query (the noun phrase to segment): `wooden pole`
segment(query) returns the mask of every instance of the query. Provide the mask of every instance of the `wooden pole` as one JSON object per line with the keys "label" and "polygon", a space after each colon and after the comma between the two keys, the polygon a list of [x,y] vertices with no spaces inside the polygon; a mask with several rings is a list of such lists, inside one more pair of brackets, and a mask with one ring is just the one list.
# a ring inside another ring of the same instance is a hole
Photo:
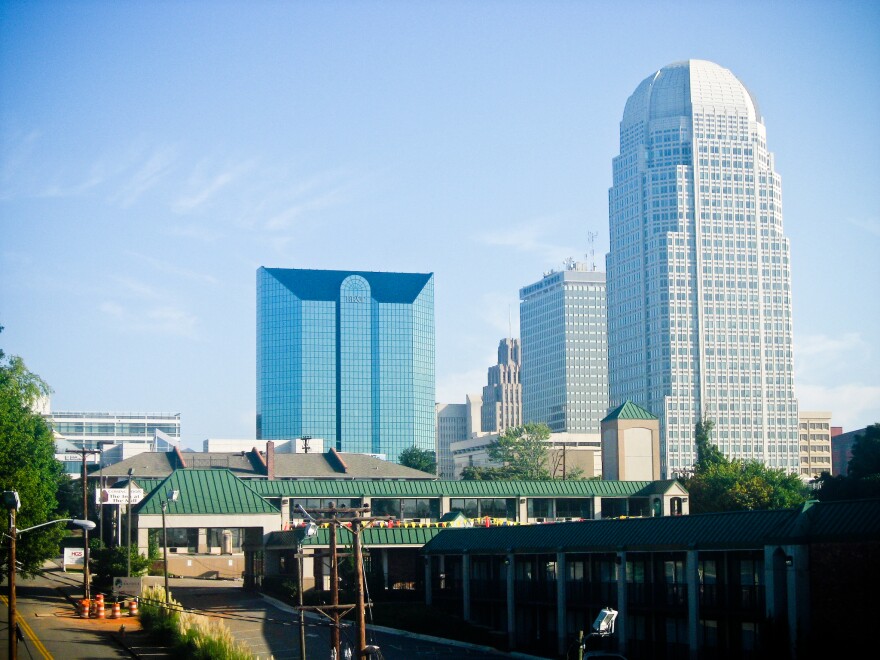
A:
{"label": "wooden pole", "polygon": [[353,537],[353,543],[354,559],[356,567],[356,603],[358,640],[357,645],[357,658],[364,657],[366,649],[366,631],[365,612],[364,581],[362,551],[360,536],[360,521],[356,518],[352,523],[351,530]]}

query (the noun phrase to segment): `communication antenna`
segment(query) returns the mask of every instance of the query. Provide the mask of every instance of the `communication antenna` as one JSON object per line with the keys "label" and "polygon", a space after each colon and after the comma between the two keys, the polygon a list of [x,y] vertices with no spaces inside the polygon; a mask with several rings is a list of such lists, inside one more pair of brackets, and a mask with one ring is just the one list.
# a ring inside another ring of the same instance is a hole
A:
{"label": "communication antenna", "polygon": [[588,262],[590,266],[590,270],[594,272],[596,271],[595,254],[594,246],[598,233],[592,231],[588,231],[588,251],[587,255]]}

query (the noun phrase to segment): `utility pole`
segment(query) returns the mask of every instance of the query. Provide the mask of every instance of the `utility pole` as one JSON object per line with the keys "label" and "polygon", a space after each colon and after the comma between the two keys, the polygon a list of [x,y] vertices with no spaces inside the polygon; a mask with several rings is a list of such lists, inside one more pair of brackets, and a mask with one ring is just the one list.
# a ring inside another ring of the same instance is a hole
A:
{"label": "utility pole", "polygon": [[9,622],[8,645],[9,658],[13,660],[17,658],[17,617],[16,584],[16,538],[18,533],[16,529],[16,512],[20,505],[17,492],[9,491],[9,497],[4,491],[4,500],[7,500],[5,505],[9,507],[9,536],[10,540],[9,551],[8,594],[8,616]]}
{"label": "utility pole", "polygon": [[[330,566],[331,572],[331,605],[307,606],[300,605],[300,610],[317,610],[332,620],[331,635],[331,647],[337,660],[341,660],[340,637],[340,618],[352,610],[356,609],[357,642],[356,659],[364,658],[367,652],[366,646],[365,601],[362,550],[360,534],[365,524],[381,520],[392,520],[393,516],[362,517],[362,514],[368,513],[370,509],[369,505],[356,508],[337,508],[331,503],[330,508],[313,510],[327,515],[322,518],[313,518],[306,513],[312,523],[329,523]],[[356,566],[356,604],[339,604],[337,530],[340,526],[352,532],[353,540],[353,553]],[[340,519],[340,515],[346,516]]]}
{"label": "utility pole", "polygon": [[[70,450],[69,453],[76,453],[81,455],[82,459],[82,481],[83,503],[83,520],[88,520],[88,493],[87,470],[86,459],[89,454],[100,454],[100,450],[91,450],[83,448],[84,449]],[[85,600],[90,600],[90,582],[89,559],[89,548],[88,529],[83,529],[84,546],[83,595]]]}

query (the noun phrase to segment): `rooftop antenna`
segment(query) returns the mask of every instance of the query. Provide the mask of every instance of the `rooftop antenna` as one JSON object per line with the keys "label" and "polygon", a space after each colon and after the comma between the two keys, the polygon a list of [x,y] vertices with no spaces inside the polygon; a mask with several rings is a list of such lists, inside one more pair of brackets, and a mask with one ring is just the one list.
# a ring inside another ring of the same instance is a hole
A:
{"label": "rooftop antenna", "polygon": [[588,251],[587,256],[591,271],[596,272],[595,253],[594,246],[598,233],[592,231],[588,231]]}

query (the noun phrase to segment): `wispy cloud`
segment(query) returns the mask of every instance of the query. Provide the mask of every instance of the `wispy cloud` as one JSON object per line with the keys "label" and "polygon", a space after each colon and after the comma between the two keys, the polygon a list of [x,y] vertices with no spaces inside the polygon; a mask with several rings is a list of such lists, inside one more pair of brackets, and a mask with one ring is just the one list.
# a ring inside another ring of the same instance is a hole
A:
{"label": "wispy cloud", "polygon": [[486,380],[486,368],[482,368],[445,374],[445,375],[437,380],[435,401],[443,403],[464,403],[467,394],[481,394]]}
{"label": "wispy cloud", "polygon": [[73,173],[62,171],[52,171],[44,164],[37,166],[37,162],[41,160],[39,149],[44,146],[41,131],[32,130],[26,133],[3,134],[2,139],[0,173],[0,200],[8,200],[19,197],[53,198],[79,196],[100,185],[106,179],[107,171],[105,163],[97,161],[88,166],[75,168]]}
{"label": "wispy cloud", "polygon": [[124,278],[117,277],[116,280],[123,288],[140,298],[156,300],[161,299],[162,295],[153,287],[145,283],[134,280],[130,278]]}
{"label": "wispy cloud", "polygon": [[172,146],[161,146],[154,149],[145,162],[141,164],[116,193],[111,196],[111,202],[118,204],[124,208],[132,206],[142,195],[155,186],[166,176],[170,173],[177,158],[177,149]]}
{"label": "wispy cloud", "polygon": [[146,315],[150,322],[150,328],[162,334],[179,336],[193,339],[197,338],[197,317],[181,309],[169,306],[149,309]]}
{"label": "wispy cloud", "polygon": [[210,204],[220,192],[227,188],[234,182],[240,180],[242,176],[254,168],[254,160],[230,165],[226,164],[218,166],[206,160],[197,165],[187,184],[187,192],[172,203],[172,210],[180,214],[195,212]]}
{"label": "wispy cloud", "polygon": [[507,295],[491,292],[482,296],[482,301],[478,313],[479,317],[488,325],[496,329],[499,340],[507,336],[519,337],[519,311],[518,300],[515,295]]}
{"label": "wispy cloud", "polygon": [[493,232],[485,232],[476,236],[476,240],[484,244],[495,247],[501,247],[514,250],[518,252],[536,255],[543,263],[561,265],[562,261],[571,254],[571,246],[555,244],[546,239],[547,232],[558,224],[555,218],[541,217]]}
{"label": "wispy cloud", "polygon": [[873,373],[870,365],[874,357],[875,347],[858,332],[847,332],[837,336],[830,336],[822,334],[803,336],[795,339],[795,364],[796,392],[801,410],[831,411],[833,423],[849,430],[880,420],[880,385],[874,383],[870,377],[866,380],[858,374]]}
{"label": "wispy cloud", "polygon": [[847,221],[854,226],[876,236],[880,237],[880,219],[876,218],[855,219],[851,218]]}
{"label": "wispy cloud", "polygon": [[873,355],[874,349],[870,342],[866,341],[859,332],[847,332],[837,336],[830,336],[823,334],[795,336],[794,355],[795,376],[799,382],[811,382],[822,381],[827,383],[832,375],[847,377],[851,370],[858,371],[857,365],[865,363]]}
{"label": "wispy cloud", "polygon": [[329,171],[320,173],[299,182],[292,187],[285,187],[283,195],[275,199],[273,204],[276,208],[282,207],[263,223],[264,228],[271,231],[279,231],[289,228],[292,223],[305,214],[322,210],[341,203],[345,195],[346,185],[340,182],[341,172],[337,171]]}
{"label": "wispy cloud", "polygon": [[160,260],[153,256],[126,250],[127,255],[147,264],[158,271],[176,276],[185,278],[189,280],[214,285],[218,283],[217,278],[212,275],[184,268],[168,262]]}
{"label": "wispy cloud", "polygon": [[880,423],[880,385],[857,383],[830,386],[818,384],[798,385],[796,392],[799,403],[799,409],[803,411],[830,411],[832,415],[832,425],[843,427],[844,431],[854,430],[875,423]]}
{"label": "wispy cloud", "polygon": [[196,316],[175,306],[158,306],[145,309],[141,306],[134,308],[128,308],[114,301],[105,301],[99,305],[99,310],[113,321],[112,327],[117,327],[127,333],[174,336],[192,339],[198,339],[197,327],[199,322]]}

